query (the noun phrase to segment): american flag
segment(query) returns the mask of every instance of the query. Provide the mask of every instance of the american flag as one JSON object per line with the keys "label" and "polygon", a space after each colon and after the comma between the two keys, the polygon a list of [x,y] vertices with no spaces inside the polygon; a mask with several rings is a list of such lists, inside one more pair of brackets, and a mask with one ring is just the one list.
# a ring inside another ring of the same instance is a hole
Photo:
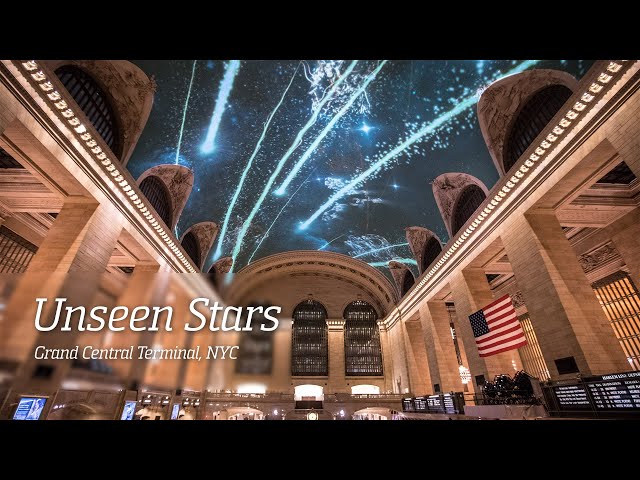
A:
{"label": "american flag", "polygon": [[506,294],[477,312],[469,316],[480,357],[486,357],[510,350],[519,348],[528,344],[512,303],[510,295]]}

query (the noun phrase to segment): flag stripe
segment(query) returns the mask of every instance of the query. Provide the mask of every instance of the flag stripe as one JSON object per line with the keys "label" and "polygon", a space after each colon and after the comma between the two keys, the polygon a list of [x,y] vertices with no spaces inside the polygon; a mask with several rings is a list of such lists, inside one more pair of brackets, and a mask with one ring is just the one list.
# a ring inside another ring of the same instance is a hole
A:
{"label": "flag stripe", "polygon": [[502,341],[504,338],[513,336],[511,334],[514,332],[521,334],[521,329],[520,325],[515,325],[511,324],[507,330],[497,333],[477,342],[478,346],[483,348],[487,346],[496,342]]}
{"label": "flag stripe", "polygon": [[521,347],[528,344],[514,307],[510,295],[507,294],[491,303],[482,309],[469,316],[479,354],[482,358]]}
{"label": "flag stripe", "polygon": [[490,353],[480,353],[479,356],[482,357],[486,357],[497,354],[505,352],[511,350],[523,347],[524,346],[528,343],[526,339],[525,339],[520,343],[519,343],[502,348],[498,350],[491,351]]}
{"label": "flag stripe", "polygon": [[493,311],[495,307],[502,306],[503,304],[508,305],[511,300],[509,295],[508,294],[498,299],[486,306],[482,309],[485,313],[485,314],[489,314]]}

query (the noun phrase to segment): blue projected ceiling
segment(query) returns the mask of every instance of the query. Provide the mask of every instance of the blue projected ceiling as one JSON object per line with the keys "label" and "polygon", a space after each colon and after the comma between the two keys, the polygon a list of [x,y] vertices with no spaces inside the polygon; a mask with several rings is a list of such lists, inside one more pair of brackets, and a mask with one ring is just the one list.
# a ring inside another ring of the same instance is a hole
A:
{"label": "blue projected ceiling", "polygon": [[417,274],[417,267],[406,242],[404,227],[421,225],[434,231],[444,243],[449,239],[429,182],[445,172],[463,172],[475,176],[491,188],[499,177],[479,129],[475,109],[480,92],[496,79],[532,68],[562,69],[580,79],[593,62],[577,60],[367,61],[240,61],[236,60],[158,61],[133,61],[158,83],[151,115],[127,168],[137,177],[149,168],[159,164],[176,163],[194,169],[194,187],[176,228],[179,235],[196,222],[215,221],[221,229],[205,264],[205,272],[217,257],[233,256],[233,272],[266,255],[297,249],[332,251],[352,256],[386,272],[388,260],[401,261]]}

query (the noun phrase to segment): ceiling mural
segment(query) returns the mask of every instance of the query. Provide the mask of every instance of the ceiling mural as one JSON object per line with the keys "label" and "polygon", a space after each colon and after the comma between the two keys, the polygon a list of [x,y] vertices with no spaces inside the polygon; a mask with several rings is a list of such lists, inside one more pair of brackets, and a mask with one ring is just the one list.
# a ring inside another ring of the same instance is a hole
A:
{"label": "ceiling mural", "polygon": [[142,60],[133,62],[155,79],[157,86],[152,112],[128,166],[135,178],[158,164],[177,164],[194,169],[194,186],[175,230],[178,237],[195,223],[214,221],[220,230],[204,266],[206,271],[216,259],[228,256],[234,258],[233,272],[256,260],[272,254],[297,249],[330,251],[349,255],[380,269],[389,277],[387,261],[404,262],[417,276],[417,267],[405,238],[405,226],[429,227],[445,243],[449,237],[432,192],[431,182],[442,173],[463,172],[478,178],[490,189],[499,178],[480,131],[476,116],[476,104],[483,89],[499,78],[533,68],[561,69],[580,79],[593,62],[580,60],[373,61],[327,60],[294,61]]}

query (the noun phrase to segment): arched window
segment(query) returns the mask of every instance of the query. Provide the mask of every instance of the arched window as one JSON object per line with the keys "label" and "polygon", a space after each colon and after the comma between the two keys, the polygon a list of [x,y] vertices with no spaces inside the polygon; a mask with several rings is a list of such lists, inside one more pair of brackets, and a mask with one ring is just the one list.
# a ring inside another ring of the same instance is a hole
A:
{"label": "arched window", "polygon": [[422,272],[426,271],[430,265],[440,254],[442,250],[442,247],[440,243],[435,237],[431,237],[425,245],[424,251],[422,259]]}
{"label": "arched window", "polygon": [[521,110],[513,124],[505,144],[503,159],[505,174],[513,166],[562,106],[569,98],[573,92],[565,85],[552,85],[541,90],[532,96]]}
{"label": "arched window", "polygon": [[411,272],[408,270],[406,270],[405,273],[403,280],[402,291],[402,296],[404,296],[412,287],[415,283],[415,279]]}
{"label": "arched window", "polygon": [[156,176],[150,175],[143,180],[140,184],[140,188],[142,192],[156,211],[160,217],[170,229],[172,225],[172,218],[170,194],[163,181]]}
{"label": "arched window", "polygon": [[323,305],[314,300],[308,299],[295,307],[293,314],[292,349],[292,376],[328,376],[328,341],[327,312]]}
{"label": "arched window", "polygon": [[184,237],[181,243],[185,251],[189,256],[195,265],[198,266],[200,265],[200,250],[198,240],[194,234],[190,230]]}
{"label": "arched window", "polygon": [[458,232],[475,211],[482,203],[485,199],[486,195],[480,187],[474,184],[470,184],[465,187],[460,194],[454,208],[452,218],[452,225],[451,232],[453,236]]}
{"label": "arched window", "polygon": [[62,83],[107,145],[116,156],[120,156],[121,152],[120,137],[116,117],[106,94],[90,76],[80,68],[70,65],[64,65],[54,71]]}
{"label": "arched window", "polygon": [[345,344],[345,375],[350,376],[383,376],[383,368],[379,329],[377,323],[377,314],[374,308],[366,302],[361,300],[356,300],[346,307],[343,315],[345,320],[344,334]]}

